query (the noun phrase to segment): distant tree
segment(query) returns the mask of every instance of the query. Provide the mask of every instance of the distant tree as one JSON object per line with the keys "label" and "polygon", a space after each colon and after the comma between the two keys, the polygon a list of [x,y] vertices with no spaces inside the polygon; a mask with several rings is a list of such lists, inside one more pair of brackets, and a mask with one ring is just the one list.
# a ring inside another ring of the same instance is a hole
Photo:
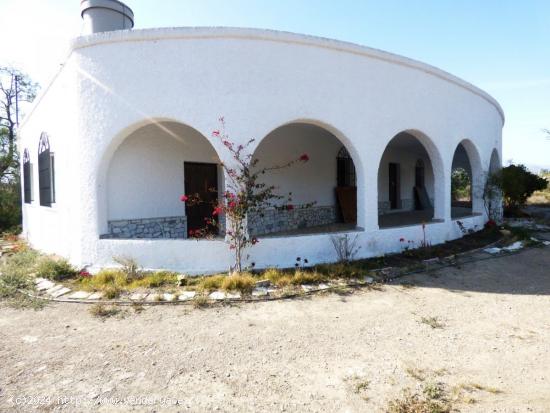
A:
{"label": "distant tree", "polygon": [[516,210],[523,206],[528,198],[536,191],[540,191],[546,189],[548,185],[548,180],[527,170],[526,166],[521,164],[512,164],[501,169],[498,174],[499,183],[502,190],[504,205],[508,210]]}
{"label": "distant tree", "polygon": [[11,229],[21,223],[21,196],[19,170],[19,159],[17,147],[17,133],[18,121],[21,116],[21,107],[30,102],[35,98],[38,87],[27,75],[14,68],[0,66],[0,231]]}
{"label": "distant tree", "polygon": [[16,138],[18,122],[21,106],[34,100],[38,87],[27,75],[17,69],[10,67],[0,67],[0,183],[12,182],[18,179],[19,162],[16,144]]}
{"label": "distant tree", "polygon": [[452,201],[459,201],[468,200],[471,198],[470,194],[471,190],[471,181],[469,173],[463,168],[457,168],[452,171],[451,176],[451,189]]}

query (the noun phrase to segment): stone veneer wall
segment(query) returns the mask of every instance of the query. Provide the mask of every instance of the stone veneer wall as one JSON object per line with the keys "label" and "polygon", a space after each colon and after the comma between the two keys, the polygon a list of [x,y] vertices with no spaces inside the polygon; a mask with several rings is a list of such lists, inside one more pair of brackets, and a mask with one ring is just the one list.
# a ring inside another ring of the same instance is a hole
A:
{"label": "stone veneer wall", "polygon": [[335,206],[319,206],[308,208],[300,208],[289,210],[268,209],[260,217],[260,214],[255,214],[248,217],[248,228],[250,235],[263,235],[272,233],[306,228],[315,226],[331,224],[338,222],[338,214]]}
{"label": "stone veneer wall", "polygon": [[140,219],[118,220],[108,222],[109,233],[100,237],[103,238],[133,239],[138,238],[142,239],[146,238],[161,239],[171,238],[175,239],[187,238],[187,224],[185,216],[153,218]]}

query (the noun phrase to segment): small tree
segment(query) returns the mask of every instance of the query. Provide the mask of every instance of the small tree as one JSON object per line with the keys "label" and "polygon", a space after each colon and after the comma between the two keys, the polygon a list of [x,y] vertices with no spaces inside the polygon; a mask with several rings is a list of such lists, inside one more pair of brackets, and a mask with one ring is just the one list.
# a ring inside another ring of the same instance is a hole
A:
{"label": "small tree", "polygon": [[452,171],[451,176],[451,195],[453,201],[462,201],[467,199],[470,200],[471,187],[471,183],[470,174],[463,168],[457,168]]}
{"label": "small tree", "polygon": [[[229,248],[233,252],[234,263],[230,271],[237,272],[242,272],[245,252],[248,248],[258,243],[258,238],[250,236],[247,227],[247,216],[257,213],[262,216],[264,209],[273,207],[283,210],[294,210],[291,193],[285,196],[277,194],[275,186],[266,184],[261,181],[261,177],[273,171],[288,168],[299,162],[306,162],[310,159],[307,154],[303,154],[297,158],[284,164],[261,168],[257,168],[259,160],[253,157],[247,150],[254,141],[254,138],[243,144],[237,145],[231,141],[225,129],[225,122],[223,116],[220,120],[220,129],[212,132],[212,137],[219,140],[229,152],[233,160],[231,165],[221,163],[227,178],[226,187],[222,197],[212,205],[212,218],[207,218],[203,228],[190,231],[189,235],[196,238],[208,237],[212,232],[212,227],[219,225],[219,216],[224,215],[226,219],[226,235],[229,240]],[[191,205],[202,203],[203,201],[198,194],[182,195],[181,200]],[[303,204],[302,208],[311,206],[313,204]]]}
{"label": "small tree", "polygon": [[492,173],[488,172],[486,176],[485,183],[483,187],[482,199],[483,199],[485,209],[488,219],[498,223],[501,219],[502,215],[502,192],[500,174],[498,173]]}
{"label": "small tree", "polygon": [[520,164],[518,165],[512,164],[501,169],[498,174],[502,191],[505,208],[509,210],[516,210],[523,206],[528,198],[536,191],[545,190],[548,185],[548,181],[544,178],[528,171],[525,165]]}
{"label": "small tree", "polygon": [[36,95],[37,85],[31,81],[27,75],[14,68],[0,66],[0,231],[14,228],[21,223],[21,196],[19,176],[19,157],[16,142],[18,118],[20,118],[21,106],[32,101]]}

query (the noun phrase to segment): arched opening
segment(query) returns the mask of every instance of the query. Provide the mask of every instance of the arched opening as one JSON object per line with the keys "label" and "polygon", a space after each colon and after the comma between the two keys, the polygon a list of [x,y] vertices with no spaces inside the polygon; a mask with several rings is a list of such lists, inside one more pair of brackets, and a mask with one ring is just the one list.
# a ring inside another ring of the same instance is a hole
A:
{"label": "arched opening", "polygon": [[407,132],[400,132],[387,145],[381,159],[378,171],[378,204],[379,228],[385,228],[417,224],[431,221],[434,216],[434,174],[430,156],[423,144],[416,136]]}
{"label": "arched opening", "polygon": [[[186,238],[190,230],[203,229],[206,225],[205,220],[212,217],[213,206],[223,189],[223,177],[218,156],[209,141],[195,129],[180,123],[171,121],[163,121],[145,125],[130,133],[115,150],[108,167],[106,181],[106,189],[108,233],[101,236],[105,238]],[[184,203],[180,200],[181,194],[197,194],[201,201],[194,204]],[[217,229],[211,228],[215,234]]]}
{"label": "arched opening", "polygon": [[[303,154],[308,154],[309,161],[295,164],[290,167],[271,171],[262,177],[263,183],[274,186],[276,193],[284,195],[285,199],[260,214],[248,217],[248,230],[251,235],[280,235],[333,232],[355,228],[357,223],[357,201],[356,170],[352,157],[339,139],[327,129],[306,122],[296,122],[279,127],[267,135],[259,144],[252,157],[258,160],[256,167],[260,169],[277,165],[283,165]],[[284,208],[285,203],[290,203],[291,208]],[[285,198],[290,195],[291,201]]]}
{"label": "arched opening", "polygon": [[472,215],[473,183],[472,169],[468,154],[462,143],[460,143],[455,150],[452,163],[451,178],[451,218],[457,218]]}

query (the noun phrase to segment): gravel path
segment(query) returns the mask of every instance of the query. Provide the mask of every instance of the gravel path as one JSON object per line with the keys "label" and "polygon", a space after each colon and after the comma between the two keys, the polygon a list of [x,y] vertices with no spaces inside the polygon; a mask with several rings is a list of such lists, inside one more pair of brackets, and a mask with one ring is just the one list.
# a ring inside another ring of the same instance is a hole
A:
{"label": "gravel path", "polygon": [[[328,294],[305,299],[214,307],[202,310],[178,306],[159,306],[147,308],[140,313],[127,308],[122,318],[113,317],[103,321],[89,315],[90,306],[75,304],[52,304],[40,312],[0,307],[0,412],[27,411],[228,411],[232,412],[287,411],[352,412],[383,411],[389,400],[399,396],[405,388],[420,389],[421,379],[439,381],[449,389],[459,384],[472,383],[494,391],[473,390],[468,394],[476,403],[455,405],[460,412],[549,412],[550,405],[550,248],[525,251],[516,255],[469,264],[407,279],[408,286],[386,285],[380,290],[361,290],[347,296]],[[420,320],[434,316],[443,327],[434,329]]]}

